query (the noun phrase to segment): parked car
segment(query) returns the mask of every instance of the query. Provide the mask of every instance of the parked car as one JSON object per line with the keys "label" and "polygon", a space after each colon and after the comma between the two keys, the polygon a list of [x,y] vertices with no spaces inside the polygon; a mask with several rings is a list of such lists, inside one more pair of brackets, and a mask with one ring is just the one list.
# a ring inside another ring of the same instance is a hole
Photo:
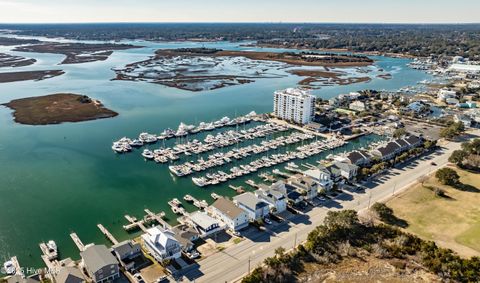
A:
{"label": "parked car", "polygon": [[437,166],[438,165],[434,162],[429,163],[433,166]]}
{"label": "parked car", "polygon": [[167,276],[165,275],[164,275],[160,277],[156,280],[156,283],[160,283],[166,280],[167,280]]}
{"label": "parked car", "polygon": [[268,218],[264,218],[264,222],[269,225],[273,224],[272,223],[272,221]]}
{"label": "parked car", "polygon": [[195,259],[199,257],[200,255],[196,250],[192,250],[192,251],[185,254],[191,259]]}

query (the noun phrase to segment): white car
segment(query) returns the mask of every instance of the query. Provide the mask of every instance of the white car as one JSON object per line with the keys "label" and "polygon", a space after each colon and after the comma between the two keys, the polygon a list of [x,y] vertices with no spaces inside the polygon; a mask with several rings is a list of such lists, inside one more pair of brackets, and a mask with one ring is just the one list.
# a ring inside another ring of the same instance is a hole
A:
{"label": "white car", "polygon": [[272,221],[268,218],[264,218],[264,222],[269,225],[273,224],[272,223]]}
{"label": "white car", "polygon": [[195,250],[192,251],[187,253],[187,256],[191,259],[195,259],[199,257],[201,255]]}

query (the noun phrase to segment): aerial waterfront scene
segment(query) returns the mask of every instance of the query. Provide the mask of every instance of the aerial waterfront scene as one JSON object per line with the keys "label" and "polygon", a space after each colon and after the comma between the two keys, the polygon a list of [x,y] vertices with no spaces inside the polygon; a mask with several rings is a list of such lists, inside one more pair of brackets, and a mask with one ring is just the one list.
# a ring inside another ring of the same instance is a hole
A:
{"label": "aerial waterfront scene", "polygon": [[[110,0],[81,3],[51,1],[47,8],[30,1],[0,1],[0,264],[0,282],[263,282],[480,282],[480,129],[480,26],[476,19],[456,18],[442,12],[425,20],[400,16],[392,20],[358,15],[330,17],[300,12],[293,4],[282,1],[273,15],[225,18],[216,0],[201,8],[191,2],[190,16],[153,15],[147,10],[160,8],[147,1],[142,9],[123,2],[107,16],[50,17],[52,12],[84,11],[88,3],[105,12]],[[320,4],[301,0],[295,6],[318,11]],[[365,9],[349,0],[334,7],[332,13],[347,7]],[[251,2],[225,5],[246,12]],[[208,18],[197,12],[209,7],[217,12]],[[448,11],[454,4],[438,1],[439,10]],[[380,4],[379,11],[392,10],[388,4]],[[422,3],[418,9],[431,13]]]}

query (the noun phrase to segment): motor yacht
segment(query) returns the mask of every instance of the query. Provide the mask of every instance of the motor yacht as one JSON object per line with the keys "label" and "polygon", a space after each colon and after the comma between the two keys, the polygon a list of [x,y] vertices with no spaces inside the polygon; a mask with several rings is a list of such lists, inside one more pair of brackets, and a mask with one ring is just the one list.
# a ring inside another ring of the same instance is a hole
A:
{"label": "motor yacht", "polygon": [[154,157],[154,155],[152,151],[148,149],[144,149],[143,153],[142,151],[142,156],[147,159],[153,159]]}
{"label": "motor yacht", "polygon": [[16,269],[13,263],[13,261],[9,260],[10,261],[6,261],[3,266],[3,271],[4,271],[6,275],[14,275],[16,273]]}

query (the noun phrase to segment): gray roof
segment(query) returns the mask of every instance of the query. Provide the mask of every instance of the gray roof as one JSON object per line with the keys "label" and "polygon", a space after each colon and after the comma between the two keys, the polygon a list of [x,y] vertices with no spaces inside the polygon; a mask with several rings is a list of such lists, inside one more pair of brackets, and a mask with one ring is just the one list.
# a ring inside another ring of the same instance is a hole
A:
{"label": "gray roof", "polygon": [[403,139],[411,145],[417,144],[418,143],[422,141],[422,139],[414,135],[410,135]]}
{"label": "gray roof", "polygon": [[130,240],[126,240],[124,241],[119,243],[112,246],[112,249],[118,253],[118,254],[123,255],[131,253],[132,251],[139,250],[140,244],[138,243],[136,243]]}
{"label": "gray roof", "polygon": [[55,277],[57,283],[77,283],[86,282],[81,271],[78,268],[74,267],[63,267]]}
{"label": "gray roof", "polygon": [[266,202],[262,201],[256,197],[253,193],[249,192],[245,192],[247,193],[244,193],[234,197],[234,200],[249,208],[253,210],[256,210],[264,207],[269,205]]}
{"label": "gray roof", "polygon": [[399,150],[400,148],[400,147],[397,143],[393,142],[390,142],[386,144],[386,145],[378,147],[377,150],[382,154],[380,155],[385,156],[393,153]]}
{"label": "gray roof", "polygon": [[219,198],[211,205],[220,211],[231,219],[233,219],[237,217],[241,214],[245,212],[244,211],[238,207],[231,201],[224,198]]}
{"label": "gray roof", "polygon": [[310,188],[316,184],[312,177],[300,175],[296,175],[289,180],[291,180],[291,184],[295,186],[298,186]]}
{"label": "gray roof", "polygon": [[193,244],[191,240],[192,238],[196,238],[200,235],[199,234],[195,229],[189,226],[184,224],[180,224],[172,228],[172,230],[175,234],[175,237],[180,244],[185,247],[187,247],[193,245]]}
{"label": "gray roof", "polygon": [[80,253],[81,256],[85,264],[91,272],[96,272],[104,267],[112,264],[116,265],[119,263],[116,259],[108,249],[105,245],[94,245],[86,248],[86,250]]}
{"label": "gray roof", "polygon": [[347,156],[351,163],[355,164],[360,161],[368,161],[369,159],[369,158],[368,154],[364,151],[351,151]]}
{"label": "gray roof", "polygon": [[355,164],[350,164],[342,162],[335,162],[333,166],[335,166],[340,169],[344,171],[352,171],[358,169],[358,166],[354,165]]}

